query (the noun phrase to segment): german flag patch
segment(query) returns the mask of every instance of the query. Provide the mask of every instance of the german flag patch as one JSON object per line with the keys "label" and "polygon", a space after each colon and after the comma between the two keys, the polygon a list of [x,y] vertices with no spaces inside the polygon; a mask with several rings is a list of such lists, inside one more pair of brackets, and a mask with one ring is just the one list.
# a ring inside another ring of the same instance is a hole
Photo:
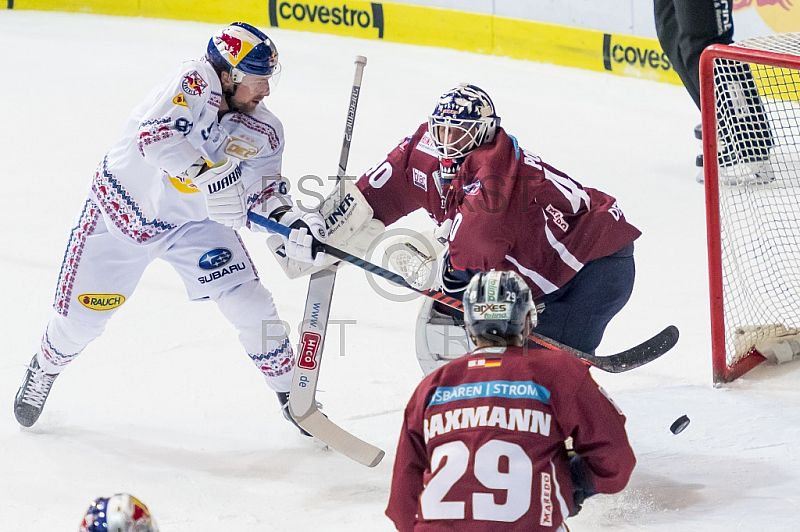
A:
{"label": "german flag patch", "polygon": [[494,359],[476,358],[468,361],[468,369],[480,369],[489,368],[500,367],[502,363],[502,359]]}

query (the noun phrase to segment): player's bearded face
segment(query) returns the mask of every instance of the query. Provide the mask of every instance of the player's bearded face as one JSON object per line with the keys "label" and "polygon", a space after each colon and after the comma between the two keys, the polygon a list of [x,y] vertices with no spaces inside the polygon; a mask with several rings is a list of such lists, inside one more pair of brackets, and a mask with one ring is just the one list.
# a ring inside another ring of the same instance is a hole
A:
{"label": "player's bearded face", "polygon": [[269,76],[245,76],[244,80],[238,84],[231,84],[223,87],[223,92],[228,106],[230,110],[244,113],[249,113],[253,111],[262,100],[270,94],[270,83]]}

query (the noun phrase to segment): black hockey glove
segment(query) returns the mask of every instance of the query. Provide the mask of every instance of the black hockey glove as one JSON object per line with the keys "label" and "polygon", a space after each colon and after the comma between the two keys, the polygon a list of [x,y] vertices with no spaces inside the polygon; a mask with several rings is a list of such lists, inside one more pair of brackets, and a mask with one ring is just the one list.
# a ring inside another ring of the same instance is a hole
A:
{"label": "black hockey glove", "polygon": [[[463,295],[466,288],[473,275],[477,274],[479,270],[458,270],[451,265],[449,251],[444,254],[442,269],[442,291],[450,296],[460,300],[463,299]],[[436,302],[433,307],[436,311],[453,317],[458,325],[463,324],[463,312],[451,308],[441,303]]]}
{"label": "black hockey glove", "polygon": [[596,494],[581,456],[574,452],[570,451],[569,465],[573,488],[573,504],[568,517],[574,517],[581,511],[583,502],[588,498]]}
{"label": "black hockey glove", "polygon": [[448,250],[443,258],[442,273],[442,280],[443,290],[446,294],[459,300],[463,298],[463,294],[472,277],[480,270],[459,270],[452,266],[450,259],[450,255]]}

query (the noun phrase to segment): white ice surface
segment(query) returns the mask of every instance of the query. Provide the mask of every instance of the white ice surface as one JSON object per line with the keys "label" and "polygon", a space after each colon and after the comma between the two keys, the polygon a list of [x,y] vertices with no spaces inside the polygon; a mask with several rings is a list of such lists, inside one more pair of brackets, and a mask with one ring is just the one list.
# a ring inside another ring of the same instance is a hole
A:
{"label": "white ice surface", "polygon": [[[149,504],[164,532],[256,530],[392,531],[383,514],[404,403],[421,376],[413,350],[413,325],[418,302],[396,303],[370,289],[364,273],[346,265],[339,273],[331,318],[358,322],[329,332],[319,395],[329,416],[343,427],[388,451],[383,463],[371,470],[309,443],[281,418],[276,399],[239,346],[234,331],[212,304],[189,303],[175,273],[165,263],[154,263],[105,331],[57,380],[42,418],[32,429],[20,429],[12,414],[12,400],[47,320],[68,232],[98,160],[117,137],[129,110],[182,59],[199,56],[218,25],[68,14],[1,11],[0,32],[7,47],[0,57],[1,163],[0,225],[2,233],[0,289],[6,310],[1,316],[0,407],[0,531],[75,531],[83,511],[94,496],[130,491]],[[290,177],[335,174],[356,54],[368,56],[349,167],[353,174],[366,170],[423,121],[441,92],[466,79],[492,94],[504,126],[528,148],[587,185],[609,192],[644,235],[636,242],[637,280],[631,301],[608,327],[600,354],[624,350],[672,323],[681,328],[681,342],[663,359],[624,375],[593,373],[624,410],[638,463],[628,488],[619,495],[592,498],[569,524],[572,531],[792,531],[800,528],[800,463],[796,458],[800,436],[800,364],[760,368],[724,389],[711,388],[711,375],[703,188],[695,182],[693,160],[700,147],[691,133],[700,116],[681,87],[483,55],[272,29],[285,68],[278,90],[267,103],[285,123],[288,141],[283,172]],[[296,340],[307,280],[286,281],[259,236],[245,232],[243,237]],[[674,437],[667,427],[683,413],[693,420],[686,431]],[[427,227],[427,216],[412,215],[405,225],[419,229]]]}

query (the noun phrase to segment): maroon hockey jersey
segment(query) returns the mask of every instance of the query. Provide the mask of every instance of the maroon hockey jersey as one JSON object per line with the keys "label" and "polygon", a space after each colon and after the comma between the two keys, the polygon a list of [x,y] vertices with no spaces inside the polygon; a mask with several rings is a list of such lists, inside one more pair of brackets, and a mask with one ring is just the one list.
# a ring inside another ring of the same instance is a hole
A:
{"label": "maroon hockey jersey", "polygon": [[572,437],[574,450],[583,457],[591,482],[598,493],[616,493],[625,487],[636,462],[625,431],[623,414],[592,378],[586,365],[565,352],[511,347],[503,352],[503,348],[480,349],[430,373],[418,386],[407,405],[395,459],[390,498],[386,513],[401,532],[486,531],[556,531],[571,510],[573,493],[565,439]]}
{"label": "maroon hockey jersey", "polygon": [[598,190],[582,186],[564,173],[545,163],[536,155],[519,147],[515,139],[499,127],[494,141],[479,147],[469,154],[448,189],[439,192],[439,163],[426,124],[422,124],[414,135],[404,140],[380,163],[361,176],[357,184],[374,211],[374,217],[387,225],[420,208],[425,209],[439,224],[449,219],[453,221],[450,233],[450,256],[452,265],[459,269],[496,270],[515,270],[523,276],[531,288],[534,300],[563,286],[589,261],[612,254],[633,242],[641,233],[626,221],[614,198]]}

